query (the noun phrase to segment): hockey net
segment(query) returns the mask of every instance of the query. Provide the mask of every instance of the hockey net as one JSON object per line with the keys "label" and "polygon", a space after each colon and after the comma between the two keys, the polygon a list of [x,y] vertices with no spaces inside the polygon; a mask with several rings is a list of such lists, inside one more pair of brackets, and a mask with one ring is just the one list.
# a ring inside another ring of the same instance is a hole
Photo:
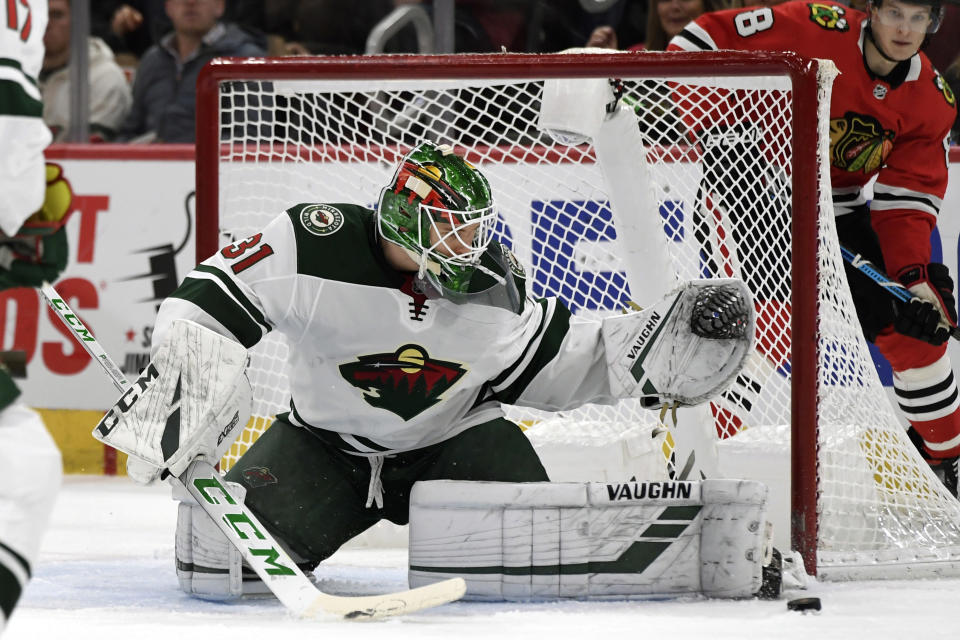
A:
{"label": "hockey net", "polygon": [[[596,318],[628,307],[647,278],[744,277],[755,295],[758,324],[757,349],[734,388],[711,405],[708,417],[723,441],[720,452],[749,451],[790,462],[792,545],[801,551],[808,569],[826,578],[927,575],[953,572],[960,553],[960,506],[944,490],[911,445],[879,379],[850,300],[836,240],[826,164],[830,75],[821,65],[784,54],[717,54],[522,55],[216,61],[205,70],[198,87],[198,260],[227,243],[251,235],[286,208],[300,202],[352,202],[373,208],[399,157],[425,138],[454,146],[488,176],[501,215],[500,238],[523,262],[533,296],[559,296],[579,318]],[[543,82],[559,78],[617,79],[622,103],[633,106],[649,171],[649,202],[636,207],[668,249],[671,274],[656,273],[629,244],[611,208],[611,191],[591,143],[562,144],[538,127]],[[647,452],[668,461],[671,443],[654,415],[625,400],[615,407],[588,406],[554,415],[509,407],[509,416],[525,426],[537,446],[563,440],[573,445],[572,465],[588,469],[591,446],[612,444],[616,460],[600,464],[604,481],[624,481],[639,473],[632,460]],[[284,341],[270,335],[252,350],[249,374],[255,390],[254,418],[222,463],[229,467],[288,404]],[[688,144],[692,131],[702,144]]]}

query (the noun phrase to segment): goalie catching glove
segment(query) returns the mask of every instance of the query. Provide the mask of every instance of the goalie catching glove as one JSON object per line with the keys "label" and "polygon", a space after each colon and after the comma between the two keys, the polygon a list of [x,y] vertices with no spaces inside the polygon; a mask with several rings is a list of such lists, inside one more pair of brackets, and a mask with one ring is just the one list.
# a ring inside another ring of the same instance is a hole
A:
{"label": "goalie catching glove", "polygon": [[694,405],[704,402],[724,390],[741,370],[752,348],[755,330],[755,314],[751,294],[743,282],[736,279],[695,280],[685,284],[652,306],[641,311],[603,319],[602,331],[612,392],[619,397],[638,397],[648,409],[666,404]]}
{"label": "goalie catching glove", "polygon": [[921,340],[935,346],[943,345],[949,338],[951,329],[957,327],[957,317],[956,302],[953,291],[954,284],[945,265],[938,263],[930,263],[926,265],[919,264],[911,265],[900,270],[896,278],[916,297],[900,308],[894,323],[894,328],[898,333]]}
{"label": "goalie catching glove", "polygon": [[148,484],[164,470],[179,477],[195,458],[202,456],[214,465],[245,427],[250,414],[251,389],[245,373],[247,351],[242,345],[190,321],[176,320],[149,364],[93,431],[95,438],[129,455],[128,472],[135,481]]}

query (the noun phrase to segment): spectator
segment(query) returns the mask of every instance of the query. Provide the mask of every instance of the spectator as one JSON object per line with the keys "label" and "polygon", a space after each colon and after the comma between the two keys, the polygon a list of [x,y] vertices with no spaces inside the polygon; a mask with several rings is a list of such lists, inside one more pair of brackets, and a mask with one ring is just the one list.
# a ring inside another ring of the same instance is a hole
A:
{"label": "spectator", "polygon": [[674,36],[680,33],[688,23],[704,13],[713,11],[720,7],[715,6],[713,0],[651,0],[654,9],[648,12],[647,35],[645,46],[646,50],[663,51]]}
{"label": "spectator", "polygon": [[164,9],[164,0],[101,0],[91,4],[91,32],[105,41],[116,54],[125,54],[138,59],[167,32],[171,29],[171,23]]}
{"label": "spectator", "polygon": [[[149,47],[157,43],[173,27],[165,10],[165,0],[99,0],[91,10],[91,32],[105,41],[115,53],[139,59]],[[261,30],[273,33],[269,17],[270,11],[264,7],[264,0],[230,0],[225,9],[224,17],[226,21],[237,24],[249,32],[261,47],[266,47],[266,37]],[[270,7],[276,6],[281,13],[293,13],[288,8],[292,0],[271,0]]]}
{"label": "spectator", "polygon": [[584,41],[585,46],[610,49],[618,49],[621,42],[640,43],[646,39],[647,8],[648,0],[618,0],[610,9],[596,16],[599,23],[590,33]]}
{"label": "spectator", "polygon": [[200,69],[212,58],[224,56],[258,56],[266,54],[264,49],[256,44],[254,37],[238,27],[220,21],[225,9],[224,0],[166,0],[166,9],[174,29],[146,52],[139,66],[133,89],[133,108],[121,128],[120,139],[141,142],[193,142],[195,135],[195,85]]}
{"label": "spectator", "polygon": [[[362,3],[346,3],[341,0],[298,0],[292,3],[286,0],[291,17],[292,33],[285,44],[284,53],[288,55],[359,55],[365,52],[367,37],[375,25],[393,9],[393,0],[368,0]],[[277,9],[268,9],[269,14],[274,14]]]}
{"label": "spectator", "polygon": [[[650,0],[654,9],[647,12],[646,43],[636,43],[629,46],[629,50],[664,50],[672,37],[680,32],[686,24],[705,12],[716,10],[715,0]],[[612,25],[602,25],[594,29],[586,42],[586,46],[603,48],[618,49],[620,40],[618,32]]]}
{"label": "spectator", "polygon": [[[45,53],[39,78],[39,83],[43,104],[43,120],[51,130],[54,142],[63,140],[70,127],[70,83],[69,74],[71,18],[70,0],[49,0],[49,20],[44,36]],[[103,40],[91,36],[88,40],[89,60],[90,110],[89,117],[91,141],[111,140],[130,109],[132,100],[131,92],[124,73],[116,63],[112,52]]]}

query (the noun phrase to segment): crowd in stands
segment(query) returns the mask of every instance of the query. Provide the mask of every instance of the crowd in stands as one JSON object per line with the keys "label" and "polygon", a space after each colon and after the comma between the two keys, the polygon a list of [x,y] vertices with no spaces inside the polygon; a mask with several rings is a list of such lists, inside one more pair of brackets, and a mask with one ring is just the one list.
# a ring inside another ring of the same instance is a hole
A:
{"label": "crowd in stands", "polygon": [[[420,4],[430,11],[432,0],[268,0],[100,0],[91,3],[89,48],[90,126],[91,141],[193,142],[195,82],[200,69],[212,58],[223,56],[363,55],[369,31],[399,5]],[[776,4],[780,0],[564,0],[456,0],[454,40],[457,52],[554,52],[581,46],[637,50],[662,50],[686,23],[705,12],[742,6]],[[40,82],[44,104],[44,118],[59,141],[69,128],[70,0],[49,0],[50,21],[45,39],[46,51]],[[960,95],[960,5],[948,4],[945,22],[925,48],[926,53]],[[417,40],[410,26],[393,37],[385,49],[389,53],[417,52]],[[851,0],[853,8],[864,9],[865,0]],[[960,117],[953,142],[960,145]]]}

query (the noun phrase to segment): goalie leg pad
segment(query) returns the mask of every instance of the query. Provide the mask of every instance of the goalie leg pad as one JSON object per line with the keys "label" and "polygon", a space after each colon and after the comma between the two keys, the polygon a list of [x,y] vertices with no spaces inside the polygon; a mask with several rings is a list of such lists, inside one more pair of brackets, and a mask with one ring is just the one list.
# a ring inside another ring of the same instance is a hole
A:
{"label": "goalie leg pad", "polygon": [[[273,592],[243,560],[242,554],[226,537],[207,513],[184,488],[174,484],[173,498],[179,501],[175,545],[175,561],[178,580],[181,590],[188,594],[203,599],[222,601],[233,600],[245,596],[274,596]],[[275,539],[311,581],[317,582],[312,572],[315,563],[310,563],[288,548],[281,539]],[[234,496],[244,503],[247,489],[240,484],[223,480]]]}
{"label": "goalie leg pad", "polygon": [[735,379],[752,350],[756,323],[752,296],[744,283],[736,278],[689,281],[652,306],[641,311],[603,318],[602,332],[611,388],[616,396],[640,398],[646,407],[655,407],[667,402],[694,405],[704,402],[722,391]]}
{"label": "goalie leg pad", "polygon": [[[174,498],[179,499],[175,544],[176,571],[180,587],[185,593],[205,599],[224,600],[239,598],[243,593],[242,557],[240,552],[225,536],[206,512],[186,492],[178,491]],[[245,487],[236,483],[226,483],[236,497],[242,500],[245,496]]]}
{"label": "goalie leg pad", "polygon": [[766,512],[767,486],[755,481],[713,479],[689,482],[567,483],[507,483],[444,481],[417,482],[414,486],[410,501],[409,581],[412,588],[459,575],[467,581],[467,598],[478,600],[529,600],[562,598],[665,597],[696,593],[725,598],[751,597],[760,590],[767,541]]}

